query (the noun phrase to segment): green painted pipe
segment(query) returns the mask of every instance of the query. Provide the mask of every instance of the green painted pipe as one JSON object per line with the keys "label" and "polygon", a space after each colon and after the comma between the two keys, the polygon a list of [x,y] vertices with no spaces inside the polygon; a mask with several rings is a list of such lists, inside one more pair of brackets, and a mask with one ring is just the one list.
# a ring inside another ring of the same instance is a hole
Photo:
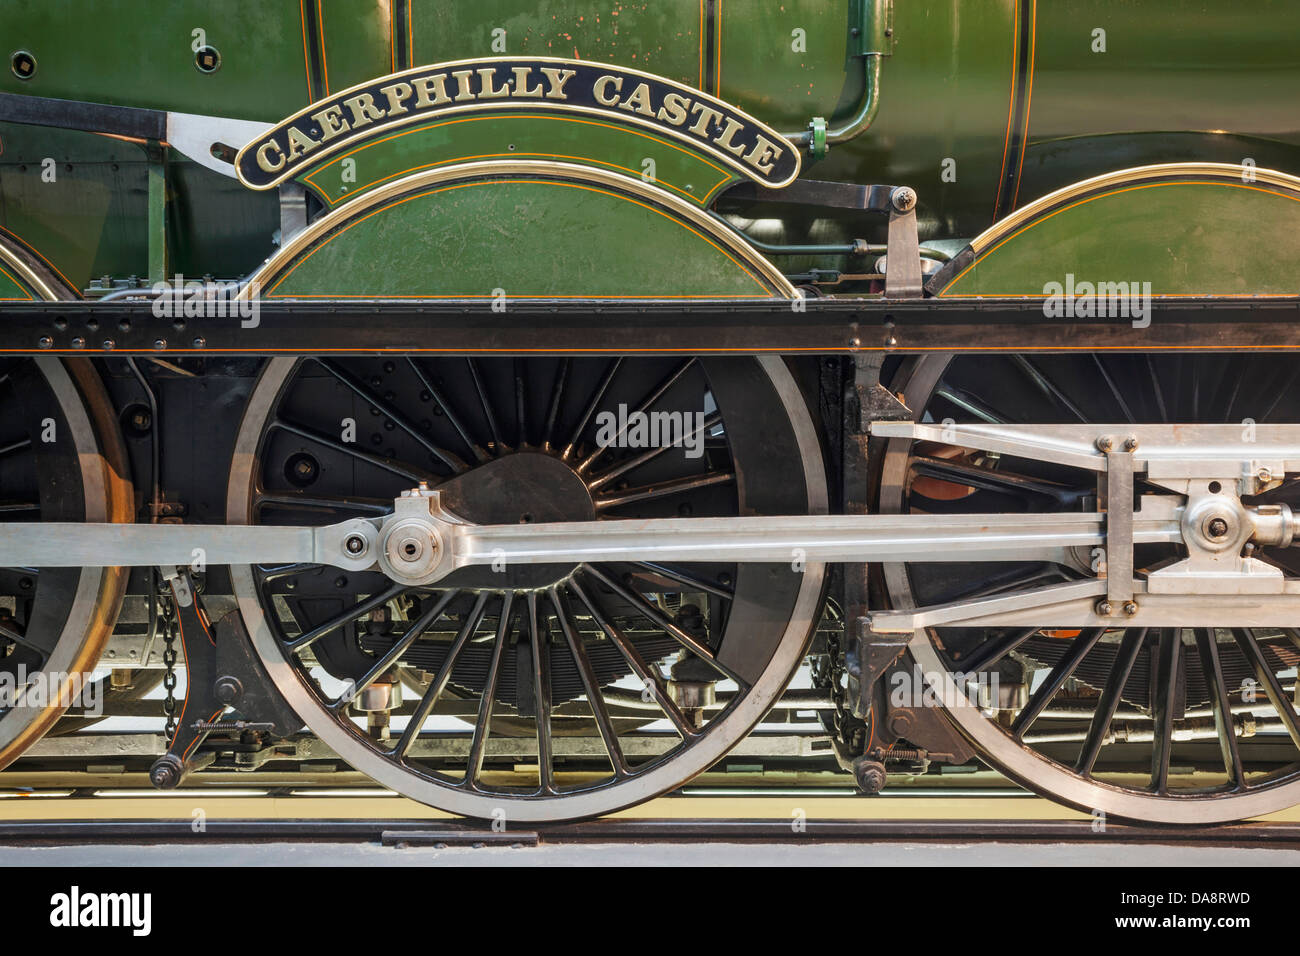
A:
{"label": "green painted pipe", "polygon": [[830,145],[842,144],[855,138],[869,128],[879,112],[880,100],[879,90],[882,70],[882,55],[870,54],[864,57],[865,89],[863,98],[856,114],[843,126],[833,129],[827,129],[823,117],[814,118],[808,130],[789,135],[789,139],[798,146],[810,146],[813,159],[821,159]]}

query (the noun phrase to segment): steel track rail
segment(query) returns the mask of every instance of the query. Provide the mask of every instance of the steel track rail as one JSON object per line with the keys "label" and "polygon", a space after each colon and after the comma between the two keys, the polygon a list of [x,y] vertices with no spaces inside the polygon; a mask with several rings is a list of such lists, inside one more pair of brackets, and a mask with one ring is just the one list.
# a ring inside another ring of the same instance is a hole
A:
{"label": "steel track rail", "polygon": [[1149,326],[1136,329],[1127,319],[1061,320],[1045,317],[1040,300],[1022,299],[806,300],[798,312],[788,303],[717,302],[688,304],[659,301],[625,303],[524,300],[507,302],[505,312],[493,312],[486,301],[260,301],[255,318],[240,318],[231,302],[216,316],[158,315],[149,301],[19,303],[0,309],[0,354],[145,355],[149,356],[414,353],[463,355],[556,354],[797,354],[1037,351],[1046,352],[1097,351],[1300,350],[1300,297],[1274,298],[1153,300]]}

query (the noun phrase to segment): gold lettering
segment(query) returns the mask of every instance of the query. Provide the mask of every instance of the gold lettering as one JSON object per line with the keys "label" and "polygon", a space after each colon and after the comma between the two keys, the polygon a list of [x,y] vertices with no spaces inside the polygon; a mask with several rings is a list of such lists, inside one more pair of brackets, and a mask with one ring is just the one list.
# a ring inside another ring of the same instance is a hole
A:
{"label": "gold lettering", "polygon": [[709,132],[708,128],[710,123],[722,117],[722,113],[702,103],[695,103],[690,109],[691,115],[699,113],[699,120],[690,127],[691,132],[703,137],[707,137]]}
{"label": "gold lettering", "polygon": [[288,160],[293,161],[318,147],[319,143],[313,140],[294,126],[290,126],[287,131],[287,137],[289,145]]}
{"label": "gold lettering", "polygon": [[542,87],[538,85],[529,90],[528,82],[532,67],[514,67],[515,88],[514,93],[515,97],[521,97],[540,98],[543,93]]}
{"label": "gold lettering", "polygon": [[756,143],[753,149],[743,157],[745,162],[764,173],[770,173],[773,168],[773,160],[781,156],[782,150],[779,146],[760,134],[756,134]]}
{"label": "gold lettering", "polygon": [[412,95],[413,89],[409,83],[400,81],[381,88],[380,92],[386,96],[388,101],[388,116],[399,115],[408,111],[402,103]]}
{"label": "gold lettering", "polygon": [[643,82],[637,86],[624,102],[620,104],[620,108],[637,112],[643,115],[653,118],[654,112],[650,105],[650,93],[648,83]]}
{"label": "gold lettering", "polygon": [[379,108],[374,104],[373,97],[369,94],[361,94],[344,100],[344,105],[351,111],[353,129],[367,125],[376,120],[382,119],[386,114],[384,110]]}
{"label": "gold lettering", "polygon": [[[257,148],[255,155],[258,166],[264,171],[268,173],[276,172],[284,167],[286,162],[281,147],[273,140],[269,140]],[[268,154],[273,149],[279,157],[279,163],[272,163]]]}
{"label": "gold lettering", "polygon": [[476,99],[476,96],[472,89],[472,83],[473,71],[469,70],[461,70],[459,71],[453,71],[451,75],[457,80],[458,86],[458,92],[454,99],[458,102],[471,101]]}
{"label": "gold lettering", "polygon": [[687,118],[687,110],[690,100],[677,93],[671,92],[665,96],[662,108],[658,111],[657,118],[675,126],[681,126]]}
{"label": "gold lettering", "polygon": [[411,81],[417,96],[415,109],[423,109],[450,102],[450,99],[446,91],[446,73],[440,73],[430,76],[413,77]]}
{"label": "gold lettering", "polygon": [[508,86],[497,88],[495,84],[495,67],[478,69],[481,80],[482,89],[479,94],[480,98],[504,98],[510,96],[510,90]]}
{"label": "gold lettering", "polygon": [[618,99],[616,95],[608,95],[606,91],[612,84],[616,93],[621,90],[622,78],[609,75],[603,75],[593,85],[593,95],[597,102],[605,106],[618,106]]}
{"label": "gold lettering", "polygon": [[342,111],[338,105],[332,105],[310,116],[319,124],[322,132],[321,141],[326,142],[351,128],[347,121],[342,118]]}
{"label": "gold lettering", "polygon": [[564,92],[564,87],[571,78],[576,75],[576,71],[547,67],[543,67],[542,72],[550,84],[550,89],[545,93],[546,98],[564,100],[568,97]]}
{"label": "gold lettering", "polygon": [[743,129],[743,124],[731,117],[725,117],[726,126],[723,131],[712,141],[717,145],[738,156],[742,155],[746,147],[742,144],[737,144],[732,141],[735,135]]}

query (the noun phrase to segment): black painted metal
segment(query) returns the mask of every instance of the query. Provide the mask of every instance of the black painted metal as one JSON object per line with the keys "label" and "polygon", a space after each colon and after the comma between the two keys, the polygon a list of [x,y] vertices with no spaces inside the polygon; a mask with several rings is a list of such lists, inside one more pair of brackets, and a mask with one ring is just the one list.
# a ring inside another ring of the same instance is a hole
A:
{"label": "black painted metal", "polygon": [[660,301],[635,303],[519,301],[496,313],[485,302],[261,302],[254,318],[157,316],[150,301],[23,303],[0,309],[0,354],[130,354],[155,356],[402,353],[483,355],[538,354],[797,354],[1037,351],[1199,351],[1300,349],[1300,297],[1283,299],[1154,301],[1150,326],[1141,329],[1115,319],[1061,321],[1044,317],[1041,302],[1021,299],[908,300],[809,300],[793,303],[712,302],[687,305]]}

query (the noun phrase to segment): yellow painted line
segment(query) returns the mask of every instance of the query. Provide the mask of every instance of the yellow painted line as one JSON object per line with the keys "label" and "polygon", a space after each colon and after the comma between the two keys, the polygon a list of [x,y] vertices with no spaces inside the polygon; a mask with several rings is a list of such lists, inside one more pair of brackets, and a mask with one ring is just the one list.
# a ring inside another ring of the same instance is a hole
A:
{"label": "yellow painted line", "polygon": [[[397,796],[222,796],[217,793],[197,791],[151,797],[7,798],[0,802],[0,821],[57,820],[191,820],[200,808],[207,820],[281,819],[286,820],[334,820],[349,819],[428,820],[455,819],[452,815]],[[794,794],[756,797],[710,796],[665,797],[608,816],[614,819],[711,819],[766,820],[793,818],[799,810],[810,820],[1018,820],[1063,821],[1090,819],[1087,815],[1036,797],[898,797],[802,796]],[[1300,807],[1258,818],[1270,822],[1300,822]]]}

